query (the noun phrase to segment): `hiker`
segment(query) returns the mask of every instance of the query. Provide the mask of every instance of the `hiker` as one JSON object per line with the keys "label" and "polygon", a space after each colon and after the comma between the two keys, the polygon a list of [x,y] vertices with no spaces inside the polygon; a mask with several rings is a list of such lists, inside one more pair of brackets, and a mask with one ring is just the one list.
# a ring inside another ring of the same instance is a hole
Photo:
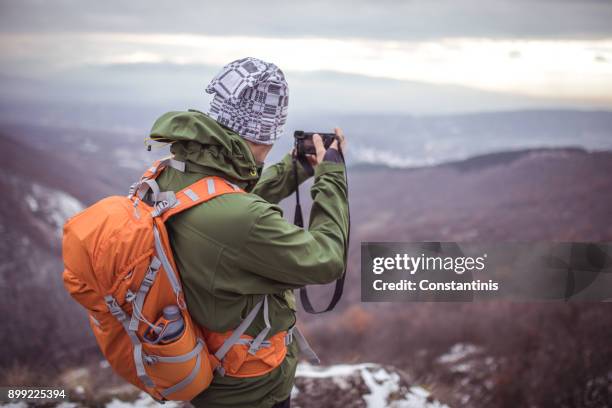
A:
{"label": "hiker", "polygon": [[[130,189],[129,195],[104,198],[67,221],[63,231],[64,285],[71,296],[85,308],[100,350],[116,373],[157,400],[192,401],[193,405],[207,407],[289,407],[298,356],[319,361],[296,325],[296,301],[292,290],[299,288],[305,311],[314,312],[304,288],[308,284],[325,284],[338,280],[329,311],[341,297],[348,240],[349,219],[343,151],[347,146],[340,128],[332,135],[313,135],[314,154],[291,153],[262,173],[263,163],[273,144],[282,134],[288,107],[288,87],[281,69],[252,57],[230,62],[211,82],[206,91],[214,95],[208,114],[197,111],[164,113],[154,124],[149,137],[154,141],[171,144],[171,157],[155,162]],[[285,221],[277,203],[294,192],[297,185],[314,175],[311,193],[313,199],[308,230]]]}
{"label": "hiker", "polygon": [[[273,144],[282,135],[288,109],[288,85],[281,70],[273,64],[253,58],[246,58],[229,63],[212,81],[205,91],[214,95],[208,114],[193,111],[168,113],[159,118],[150,133],[153,140],[172,142],[171,151],[175,159],[186,162],[185,173],[168,167],[156,180],[162,190],[178,191],[205,176],[216,175],[228,180],[251,194],[223,195],[173,217],[166,223],[174,255],[184,288],[188,310],[197,324],[217,333],[234,329],[263,294],[269,294],[269,318],[271,327],[267,338],[296,324],[296,301],[292,290],[310,284],[326,284],[338,279],[343,272],[348,230],[347,192],[344,164],[336,141],[326,152],[320,139],[315,136],[316,156],[312,156],[297,169],[300,183],[314,175],[309,229],[298,228],[284,219],[277,203],[294,192],[292,156],[288,154],[278,163],[262,171],[264,161]],[[288,407],[299,352],[295,341],[287,346],[287,355],[278,366],[266,374],[248,378],[216,375],[208,389],[191,402],[197,407]],[[266,327],[261,313],[246,332],[254,337]],[[336,129],[342,150],[346,149],[346,142],[340,129]]]}

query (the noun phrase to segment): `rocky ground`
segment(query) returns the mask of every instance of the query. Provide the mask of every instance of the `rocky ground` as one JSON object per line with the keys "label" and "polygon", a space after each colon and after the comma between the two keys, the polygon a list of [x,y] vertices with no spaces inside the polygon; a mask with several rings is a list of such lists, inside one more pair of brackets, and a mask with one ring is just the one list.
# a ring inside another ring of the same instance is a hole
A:
{"label": "rocky ground", "polygon": [[[371,364],[345,364],[326,366],[312,366],[308,364],[302,364],[297,368],[296,383],[292,392],[292,408],[380,408],[384,407],[395,408],[448,408],[448,406],[440,403],[424,388],[418,385],[404,372],[395,367]],[[69,397],[64,401],[57,403],[37,404],[41,406],[53,406],[61,408],[74,408],[94,406],[109,408],[156,407],[160,405],[151,398],[131,385],[123,384],[119,379],[114,379],[115,384],[101,383],[113,377],[107,364],[102,361],[98,367],[92,366],[69,370],[62,375],[57,386],[66,388]],[[169,408],[190,407],[189,403],[167,402],[163,406]],[[25,402],[0,404],[4,407],[19,408],[28,407]]]}

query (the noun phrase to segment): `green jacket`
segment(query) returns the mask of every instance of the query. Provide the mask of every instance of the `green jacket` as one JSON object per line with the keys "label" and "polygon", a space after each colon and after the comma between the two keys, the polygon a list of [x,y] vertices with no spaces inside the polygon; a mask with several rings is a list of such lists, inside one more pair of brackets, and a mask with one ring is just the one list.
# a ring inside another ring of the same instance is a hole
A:
{"label": "green jacket", "polygon": [[[171,218],[167,224],[174,256],[181,275],[189,311],[197,323],[211,330],[221,332],[234,329],[265,293],[271,295],[269,312],[272,328],[268,336],[289,328],[295,323],[296,302],[292,290],[310,284],[327,284],[340,277],[343,271],[348,229],[347,190],[343,164],[324,162],[315,167],[315,180],[311,190],[313,201],[308,230],[299,228],[284,219],[277,203],[294,192],[293,165],[289,154],[280,162],[267,168],[260,177],[262,167],[257,165],[247,143],[238,135],[201,112],[168,112],[157,120],[151,132],[151,139],[172,143],[171,150],[177,160],[187,162],[185,174],[169,167],[159,176],[158,182],[162,191],[177,191],[206,176],[213,175],[221,176],[246,190],[249,194],[229,194],[218,197]],[[285,361],[276,369],[261,377],[245,379],[216,376],[209,388],[192,401],[193,405],[207,407],[268,407],[289,397],[293,384],[298,354],[295,341],[289,348]],[[254,336],[265,327],[261,313],[246,334]],[[300,183],[307,178],[306,171],[299,165],[298,176]]]}

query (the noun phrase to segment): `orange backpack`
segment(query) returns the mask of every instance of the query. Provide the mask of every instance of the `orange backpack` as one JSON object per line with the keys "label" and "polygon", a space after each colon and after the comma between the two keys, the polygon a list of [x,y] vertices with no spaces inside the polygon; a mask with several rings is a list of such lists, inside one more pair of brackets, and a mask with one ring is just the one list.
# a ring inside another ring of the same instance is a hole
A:
{"label": "orange backpack", "polygon": [[[169,217],[223,194],[245,193],[236,186],[219,177],[206,177],[178,192],[161,192],[155,179],[168,165],[184,172],[185,164],[169,158],[155,163],[130,190],[128,197],[112,196],[102,200],[70,219],[64,227],[63,250],[65,287],[74,299],[88,310],[91,326],[102,353],[118,374],[158,400],[190,400],[208,387],[215,374],[239,377],[252,377],[265,374],[281,364],[287,352],[286,346],[295,338],[300,348],[311,361],[319,361],[296,327],[278,333],[266,339],[270,326],[268,316],[268,298],[265,294],[235,330],[224,333],[211,332],[195,324],[187,311],[180,279],[164,223]],[[254,338],[244,334],[261,309],[267,327]],[[182,333],[167,342],[159,341],[172,322],[180,321],[181,316],[184,326]],[[168,321],[160,317],[167,306],[175,306],[179,320]]]}

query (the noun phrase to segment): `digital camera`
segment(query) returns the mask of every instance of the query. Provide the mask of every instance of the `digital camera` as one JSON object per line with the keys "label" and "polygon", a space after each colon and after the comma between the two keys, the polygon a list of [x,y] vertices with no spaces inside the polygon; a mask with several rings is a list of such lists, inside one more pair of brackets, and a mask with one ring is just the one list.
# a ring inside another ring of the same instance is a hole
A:
{"label": "digital camera", "polygon": [[309,154],[316,154],[315,147],[313,141],[313,135],[318,134],[321,136],[325,149],[328,149],[337,137],[334,133],[312,132],[305,132],[301,130],[296,130],[294,133],[296,155],[299,157],[303,157]]}

